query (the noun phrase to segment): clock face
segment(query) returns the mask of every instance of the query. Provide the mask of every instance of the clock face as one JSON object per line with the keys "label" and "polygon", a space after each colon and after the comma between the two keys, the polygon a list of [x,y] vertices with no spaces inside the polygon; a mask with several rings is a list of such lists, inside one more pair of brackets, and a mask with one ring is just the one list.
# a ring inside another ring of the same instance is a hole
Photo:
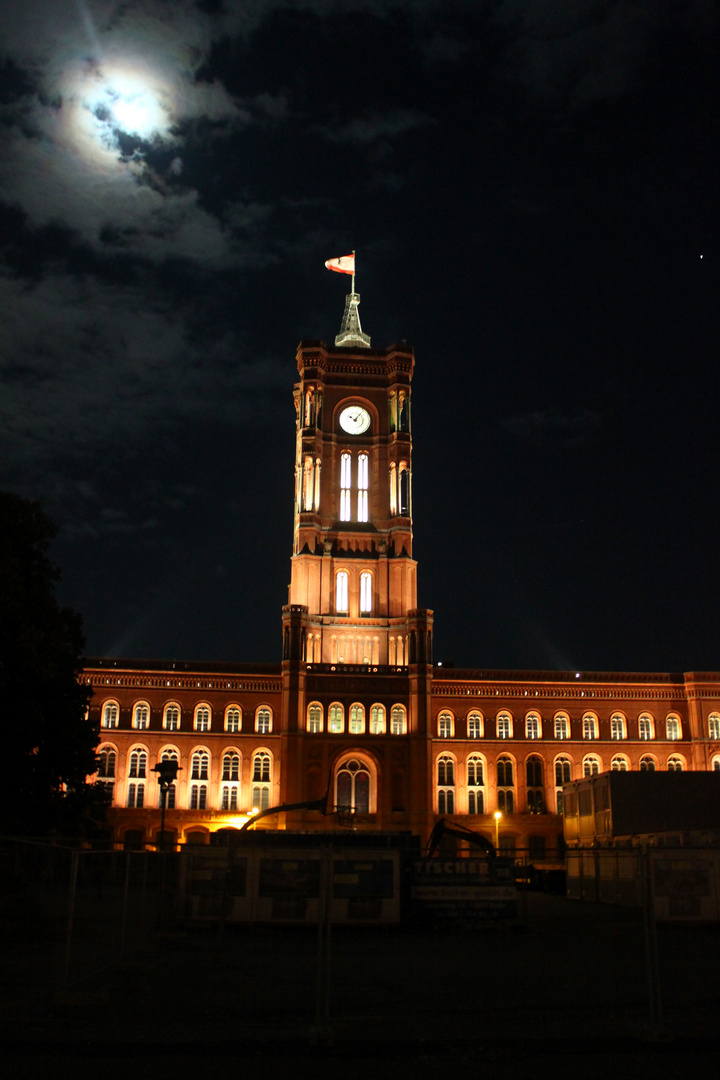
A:
{"label": "clock face", "polygon": [[342,428],[345,432],[355,435],[361,434],[368,430],[371,422],[371,418],[367,410],[360,406],[355,405],[345,408],[340,414],[339,421]]}

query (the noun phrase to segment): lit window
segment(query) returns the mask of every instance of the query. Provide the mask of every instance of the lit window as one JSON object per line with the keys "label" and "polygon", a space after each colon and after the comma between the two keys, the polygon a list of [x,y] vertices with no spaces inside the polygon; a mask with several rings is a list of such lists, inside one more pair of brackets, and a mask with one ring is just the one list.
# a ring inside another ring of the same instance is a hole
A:
{"label": "lit window", "polygon": [[238,753],[234,751],[228,751],[223,755],[222,762],[222,781],[239,781],[240,758]]}
{"label": "lit window", "polygon": [[254,785],[252,789],[252,808],[257,811],[267,810],[270,805],[270,790],[269,785]]}
{"label": "lit window", "polygon": [[144,805],[144,795],[145,787],[144,783],[132,782],[128,784],[127,793],[127,806],[130,808],[142,808]]}
{"label": "lit window", "polygon": [[611,765],[611,771],[628,771],[628,761],[623,757],[617,756],[612,758]]}
{"label": "lit window", "polygon": [[483,718],[481,713],[477,712],[472,712],[468,714],[467,721],[467,732],[468,738],[481,738],[483,735]]}
{"label": "lit window", "polygon": [[191,761],[191,780],[207,780],[209,776],[209,764],[210,760],[209,753],[203,750],[197,750],[192,754]]}
{"label": "lit window", "polygon": [[360,522],[368,522],[368,455],[365,453],[359,453],[357,463],[358,483],[357,508],[357,520]]}
{"label": "lit window", "polygon": [[438,718],[438,736],[441,738],[451,738],[453,735],[453,718],[451,714],[447,713],[443,713]]}
{"label": "lit window", "polygon": [[400,516],[409,516],[410,512],[410,476],[407,462],[401,461],[399,464],[399,474],[398,481],[399,485],[398,500],[398,511]]}
{"label": "lit window", "polygon": [[560,787],[571,781],[571,762],[569,758],[565,757],[559,757],[555,763],[555,786]]}
{"label": "lit window", "polygon": [[496,722],[497,738],[501,739],[512,738],[512,716],[508,713],[504,712],[498,714]]}
{"label": "lit window", "polygon": [[[166,809],[174,809],[176,805],[176,793],[175,784],[171,783],[167,789],[165,806],[166,804]],[[174,761],[179,763],[179,753],[177,749],[173,748],[165,748],[161,754],[160,761]],[[162,808],[162,790],[158,784],[158,806]]]}
{"label": "lit window", "polygon": [[712,760],[712,771],[720,771],[720,757],[715,756]]}
{"label": "lit window", "polygon": [[484,814],[484,760],[478,755],[472,755],[467,761],[468,814]]}
{"label": "lit window", "polygon": [[328,712],[328,731],[334,734],[338,734],[344,732],[344,709],[342,705],[338,703],[334,703],[330,705]]}
{"label": "lit window", "polygon": [[514,812],[514,781],[513,776],[514,774],[513,763],[511,759],[506,757],[499,757],[496,764],[498,793],[497,791],[497,797],[498,809],[503,813],[509,814]]}
{"label": "lit window", "polygon": [[406,711],[403,705],[394,705],[391,710],[390,731],[391,735],[401,735],[406,733]]}
{"label": "lit window", "polygon": [[537,713],[531,713],[527,715],[525,723],[525,735],[527,739],[539,739],[541,733],[540,718]]}
{"label": "lit window", "polygon": [[313,703],[308,706],[307,715],[307,731],[310,733],[320,733],[323,729],[323,711],[322,706],[318,703]]}
{"label": "lit window", "polygon": [[172,703],[165,706],[163,718],[163,729],[171,731],[176,731],[180,729],[180,725],[181,711],[179,705]]}
{"label": "lit window", "polygon": [[558,713],[554,719],[554,734],[556,739],[566,739],[570,737],[570,728],[569,717],[563,713]]}
{"label": "lit window", "polygon": [[622,714],[616,713],[611,718],[611,739],[616,740],[621,740],[626,737],[625,718]]}
{"label": "lit window", "polygon": [[357,813],[371,813],[371,776],[367,765],[362,761],[356,758],[352,758],[341,763],[337,771],[335,779],[335,805],[338,810],[353,810]]}
{"label": "lit window", "polygon": [[601,769],[600,759],[592,755],[587,757],[583,761],[583,776],[586,778],[598,774]]}
{"label": "lit window", "polygon": [[390,499],[390,516],[397,516],[397,468],[396,463],[392,462],[390,466],[389,475]]}
{"label": "lit window", "polygon": [[256,733],[261,734],[270,734],[272,729],[272,713],[270,708],[266,706],[262,706],[257,709],[255,727]]}
{"label": "lit window", "polygon": [[678,717],[673,716],[668,716],[666,720],[666,736],[668,740],[678,740],[681,736],[680,722]]}
{"label": "lit window", "polygon": [[133,750],[129,756],[129,766],[128,777],[146,779],[147,767],[147,752],[144,750]]}
{"label": "lit window", "polygon": [[350,452],[344,452],[341,456],[340,509],[340,521],[347,521],[351,520],[351,494],[352,472],[352,458]]}
{"label": "lit window", "polygon": [[252,779],[253,783],[258,782],[269,782],[271,779],[271,757],[269,753],[265,751],[259,751],[254,754],[253,760]]}
{"label": "lit window", "polygon": [[113,702],[106,702],[103,707],[101,725],[104,728],[117,728],[119,720],[119,707],[117,703]]}
{"label": "lit window", "polygon": [[684,765],[682,759],[676,755],[669,758],[667,764],[667,771],[675,771],[679,772],[683,771]]}
{"label": "lit window", "polygon": [[191,784],[190,809],[195,810],[203,810],[207,809],[207,784]]}
{"label": "lit window", "polygon": [[646,741],[653,739],[653,720],[650,714],[640,714],[638,721],[638,730],[639,740]]}
{"label": "lit window", "polygon": [[133,709],[132,722],[132,727],[137,730],[144,730],[149,728],[150,718],[150,708],[147,703],[141,702],[135,705]]}
{"label": "lit window", "polygon": [[597,717],[591,713],[586,713],[583,717],[582,725],[583,723],[583,739],[590,740],[598,738],[598,732]]}
{"label": "lit window", "polygon": [[224,784],[221,790],[221,809],[225,811],[236,811],[238,808],[238,789],[237,785],[229,784]]}
{"label": "lit window", "polygon": [[239,706],[233,705],[227,707],[225,718],[225,728],[228,733],[240,733],[242,725],[242,712]]}
{"label": "lit window", "polygon": [[370,613],[372,609],[373,578],[371,572],[362,572],[360,576],[360,613]]}
{"label": "lit window", "polygon": [[360,734],[364,732],[365,728],[365,714],[363,706],[359,704],[352,704],[349,710],[349,734]]}
{"label": "lit window", "polygon": [[656,771],[656,764],[653,758],[647,755],[641,758],[639,764],[640,771]]}
{"label": "lit window", "polygon": [[370,714],[370,734],[385,734],[385,709],[383,705],[375,704],[371,707]]}
{"label": "lit window", "polygon": [[195,711],[195,731],[205,732],[209,731],[211,726],[211,708],[207,705],[198,705]]}
{"label": "lit window", "polygon": [[305,456],[303,466],[303,501],[302,505],[304,511],[312,511],[313,507],[313,460],[311,456]]}
{"label": "lit window", "polygon": [[714,739],[720,739],[720,714],[716,713],[711,713],[708,718],[708,724],[709,738]]}
{"label": "lit window", "polygon": [[437,781],[438,789],[437,793],[438,807],[438,814],[453,814],[455,810],[455,797],[454,760],[448,755],[443,755],[437,759]]}
{"label": "lit window", "polygon": [[342,614],[348,612],[348,575],[347,571],[342,570],[337,573],[336,578],[335,602],[336,612]]}
{"label": "lit window", "polygon": [[99,780],[115,779],[115,775],[117,755],[115,750],[107,747],[103,747],[98,751],[97,758],[97,774]]}

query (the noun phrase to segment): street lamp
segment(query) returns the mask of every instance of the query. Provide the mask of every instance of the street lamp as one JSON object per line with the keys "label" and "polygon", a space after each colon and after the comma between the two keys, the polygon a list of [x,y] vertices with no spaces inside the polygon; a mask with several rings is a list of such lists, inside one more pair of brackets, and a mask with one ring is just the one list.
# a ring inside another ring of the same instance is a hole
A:
{"label": "street lamp", "polygon": [[165,758],[154,766],[152,770],[158,774],[158,781],[160,786],[161,800],[161,817],[160,850],[164,852],[165,846],[165,814],[168,791],[176,779],[178,771],[181,771],[177,759],[171,758]]}
{"label": "street lamp", "polygon": [[500,821],[503,815],[499,809],[494,812],[495,824],[496,838],[496,852],[499,852],[499,829]]}

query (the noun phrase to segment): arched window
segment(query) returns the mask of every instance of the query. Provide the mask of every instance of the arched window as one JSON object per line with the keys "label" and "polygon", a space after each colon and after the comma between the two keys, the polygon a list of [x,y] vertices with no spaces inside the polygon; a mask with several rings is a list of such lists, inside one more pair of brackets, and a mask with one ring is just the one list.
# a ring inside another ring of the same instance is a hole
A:
{"label": "arched window", "polygon": [[313,461],[312,456],[306,454],[303,464],[303,499],[302,506],[304,511],[312,511],[313,507]]}
{"label": "arched window", "polygon": [[194,729],[199,732],[206,732],[210,731],[211,725],[211,709],[208,704],[204,703],[196,706],[194,720]]}
{"label": "arched window", "polygon": [[165,705],[163,715],[163,729],[170,731],[176,731],[180,730],[181,722],[181,710],[179,705],[173,701]]}
{"label": "arched window", "polygon": [[323,708],[321,704],[317,702],[312,702],[307,709],[307,721],[306,728],[309,733],[320,733],[323,729]]}
{"label": "arched window", "polygon": [[684,769],[684,763],[682,759],[679,755],[674,755],[669,757],[667,763],[667,771],[671,772],[673,771],[682,772]]}
{"label": "arched window", "polygon": [[333,734],[338,734],[344,732],[344,708],[342,704],[336,702],[329,705],[328,716],[328,731]]}
{"label": "arched window", "polygon": [[[175,747],[164,747],[158,759],[162,762],[169,761],[176,761],[179,765],[179,750]],[[174,809],[176,805],[176,791],[175,784],[171,783],[167,789],[165,805],[167,809]],[[158,784],[158,806],[162,808],[162,790]]]}
{"label": "arched window", "polygon": [[622,740],[626,738],[626,723],[625,716],[621,713],[614,713],[611,717],[610,721],[611,729],[611,740]]}
{"label": "arched window", "polygon": [[145,779],[147,772],[147,762],[148,758],[147,751],[143,749],[135,749],[131,751],[128,760],[129,764],[128,775],[131,778],[138,778]]}
{"label": "arched window", "polygon": [[554,718],[554,734],[555,738],[561,740],[570,738],[570,721],[568,715],[563,712],[558,712]]}
{"label": "arched window", "polygon": [[556,810],[558,814],[564,813],[564,800],[562,786],[571,781],[571,761],[567,756],[557,757],[555,762]]}
{"label": "arched window", "polygon": [[485,805],[484,781],[485,773],[484,761],[481,756],[474,754],[467,759],[468,814],[483,814]]}
{"label": "arched window", "polygon": [[350,734],[360,734],[364,733],[365,727],[365,712],[364,708],[361,704],[355,703],[350,706],[349,713],[349,727],[348,729]]}
{"label": "arched window", "polygon": [[365,571],[360,574],[360,612],[364,614],[371,613],[373,607],[372,603],[373,597],[373,578],[371,572]]}
{"label": "arched window", "polygon": [[656,761],[649,755],[644,755],[640,760],[639,765],[640,771],[656,771]]}
{"label": "arched window", "polygon": [[503,813],[509,814],[514,813],[514,792],[513,763],[510,758],[502,756],[498,759],[496,764],[497,776],[497,801],[498,809]]}
{"label": "arched window", "polygon": [[479,711],[475,710],[468,713],[467,720],[467,734],[468,738],[481,738],[483,735],[483,715]]}
{"label": "arched window", "polygon": [[535,712],[527,713],[525,720],[525,737],[528,739],[537,739],[541,737],[541,722],[540,715]]}
{"label": "arched window", "polygon": [[441,738],[449,738],[453,737],[454,731],[454,720],[452,714],[448,712],[443,712],[438,717],[438,736]]}
{"label": "arched window", "polygon": [[115,780],[116,770],[117,753],[113,747],[102,746],[97,753],[97,776],[99,781]]}
{"label": "arched window", "polygon": [[117,728],[119,721],[119,706],[117,702],[113,701],[108,701],[103,705],[101,721],[102,728]]}
{"label": "arched window", "polygon": [[714,712],[709,715],[708,720],[708,735],[710,739],[720,739],[720,713]]}
{"label": "arched window", "polygon": [[666,738],[669,740],[677,740],[681,738],[681,725],[679,717],[671,714],[666,719]]}
{"label": "arched window", "polygon": [[348,452],[342,452],[341,457],[340,482],[340,521],[347,521],[351,520],[351,496],[352,474],[352,455]]}
{"label": "arched window", "polygon": [[256,710],[255,725],[255,730],[257,734],[270,734],[272,730],[272,710],[267,706],[261,706]]}
{"label": "arched window", "polygon": [[453,814],[455,810],[455,764],[451,756],[446,754],[439,757],[437,761],[437,794],[438,814]]}
{"label": "arched window", "polygon": [[530,813],[543,813],[545,808],[544,789],[544,762],[538,755],[533,755],[527,759],[526,766],[527,808]]}
{"label": "arched window", "polygon": [[240,756],[238,752],[234,750],[228,750],[223,754],[222,761],[222,781],[238,781],[240,776]]}
{"label": "arched window", "polygon": [[132,727],[137,730],[144,730],[149,728],[150,720],[150,707],[148,703],[144,702],[138,702],[133,706],[132,721]]}
{"label": "arched window", "polygon": [[386,729],[386,715],[384,706],[376,703],[372,705],[370,712],[370,734],[384,734]]}
{"label": "arched window", "polygon": [[145,782],[130,781],[127,786],[127,808],[142,808],[145,804]]}
{"label": "arched window", "polygon": [[270,805],[271,771],[272,762],[270,753],[266,751],[258,751],[253,755],[252,764],[252,808],[257,811],[268,809]]}
{"label": "arched window", "polygon": [[395,462],[392,462],[390,466],[389,475],[390,501],[390,516],[397,516],[397,466]]}
{"label": "arched window", "polygon": [[336,575],[335,601],[336,613],[345,615],[348,611],[348,601],[349,591],[348,584],[349,580],[347,571],[341,570]]}
{"label": "arched window", "polygon": [[410,476],[407,462],[401,461],[398,467],[398,512],[400,516],[409,516],[410,512]]}
{"label": "arched window", "polygon": [[496,730],[497,738],[502,739],[512,738],[512,715],[508,712],[501,712],[497,714],[496,725]]}
{"label": "arched window", "polygon": [[341,762],[337,769],[335,777],[335,805],[337,809],[353,810],[357,813],[366,813],[374,812],[374,803],[371,772],[366,762],[357,757],[351,757]]}
{"label": "arched window", "polygon": [[641,741],[648,741],[654,739],[654,724],[653,717],[648,713],[642,713],[638,718],[638,736]]}
{"label": "arched window", "polygon": [[582,724],[583,739],[591,740],[598,738],[598,722],[597,717],[593,712],[588,712],[583,715]]}
{"label": "arched window", "polygon": [[406,720],[406,711],[403,705],[397,704],[392,706],[391,712],[390,731],[391,735],[401,735],[405,734],[407,729]]}
{"label": "arched window", "polygon": [[190,790],[190,810],[203,810],[207,809],[207,799],[208,785],[205,783],[192,783]]}
{"label": "arched window", "polygon": [[235,704],[227,706],[225,714],[225,730],[229,733],[239,733],[242,728],[242,708],[238,705]]}
{"label": "arched window", "polygon": [[628,761],[624,756],[616,755],[611,759],[611,771],[628,771]]}
{"label": "arched window", "polygon": [[716,756],[712,758],[711,767],[711,771],[720,771],[720,756]]}
{"label": "arched window", "polygon": [[358,453],[357,464],[357,518],[358,522],[368,522],[368,491],[369,483],[368,454],[364,452]]}
{"label": "arched window", "polygon": [[588,777],[599,774],[601,770],[601,760],[595,755],[587,755],[583,760],[583,777],[587,778]]}
{"label": "arched window", "polygon": [[240,757],[238,751],[231,749],[224,752],[221,763],[222,767],[221,776],[221,809],[225,811],[237,811],[239,803]]}
{"label": "arched window", "polygon": [[191,780],[208,780],[209,776],[210,755],[208,751],[203,749],[197,749],[192,753],[191,760]]}

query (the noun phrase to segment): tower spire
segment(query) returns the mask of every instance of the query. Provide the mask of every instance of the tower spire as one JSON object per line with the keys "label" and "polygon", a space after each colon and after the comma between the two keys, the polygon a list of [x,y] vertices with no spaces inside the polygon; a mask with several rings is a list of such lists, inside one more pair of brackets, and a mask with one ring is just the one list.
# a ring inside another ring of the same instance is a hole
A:
{"label": "tower spire", "polygon": [[355,291],[355,250],[351,256],[346,256],[336,259],[328,260],[325,264],[327,268],[338,272],[352,275],[351,291],[346,297],[344,313],[340,332],[335,339],[335,346],[357,346],[369,348],[371,343],[370,336],[362,332],[358,308],[360,301],[360,294]]}

